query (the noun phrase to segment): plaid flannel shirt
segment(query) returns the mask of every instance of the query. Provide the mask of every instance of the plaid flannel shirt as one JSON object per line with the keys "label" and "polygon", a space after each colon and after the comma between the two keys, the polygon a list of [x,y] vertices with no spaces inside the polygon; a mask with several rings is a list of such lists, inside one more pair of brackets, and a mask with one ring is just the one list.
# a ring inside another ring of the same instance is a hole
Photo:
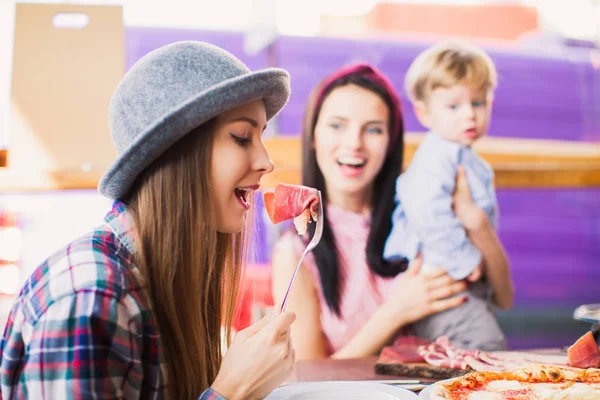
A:
{"label": "plaid flannel shirt", "polygon": [[[27,399],[163,399],[165,386],[159,331],[149,307],[149,302],[136,277],[137,269],[133,263],[133,243],[124,203],[117,201],[105,218],[105,223],[93,232],[74,241],[51,256],[39,266],[25,283],[12,309],[0,343],[0,400]],[[217,393],[210,388],[200,395],[200,400],[225,400]]]}

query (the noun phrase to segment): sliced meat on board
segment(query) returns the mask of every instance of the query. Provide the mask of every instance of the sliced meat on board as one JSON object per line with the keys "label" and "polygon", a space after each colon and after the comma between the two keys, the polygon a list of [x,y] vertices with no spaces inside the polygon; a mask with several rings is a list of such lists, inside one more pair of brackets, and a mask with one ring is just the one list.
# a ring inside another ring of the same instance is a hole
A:
{"label": "sliced meat on board", "polygon": [[[432,374],[450,376],[448,371],[453,370],[463,373],[474,370],[479,371],[504,371],[534,363],[540,363],[561,366],[569,366],[567,355],[544,354],[529,352],[507,351],[500,351],[488,352],[479,350],[463,349],[454,346],[447,337],[441,336],[434,342],[429,342],[419,339],[421,343],[409,338],[402,342],[398,342],[391,346],[383,349],[376,364],[376,370],[382,372],[387,371],[391,374],[410,373],[427,373],[429,378]],[[418,376],[414,374],[409,376]]]}
{"label": "sliced meat on board", "polygon": [[418,350],[420,347],[430,345],[431,341],[414,336],[401,336],[394,342],[392,346],[387,346],[383,348],[375,365],[375,372],[379,374],[430,379],[445,379],[462,375],[468,371],[431,365],[427,363]]}
{"label": "sliced meat on board", "polygon": [[387,346],[382,349],[380,356],[380,360],[383,362],[391,361],[395,362],[408,363],[425,362],[425,359],[418,353],[418,348],[423,345],[427,345],[431,343],[430,341],[414,336],[401,336],[395,340],[392,346]]}

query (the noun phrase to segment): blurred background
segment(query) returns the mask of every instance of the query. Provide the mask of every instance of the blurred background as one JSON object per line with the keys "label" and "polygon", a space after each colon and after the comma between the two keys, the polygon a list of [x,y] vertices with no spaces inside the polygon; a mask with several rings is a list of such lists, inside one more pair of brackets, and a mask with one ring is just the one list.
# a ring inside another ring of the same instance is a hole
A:
{"label": "blurred background", "polygon": [[[100,223],[111,204],[95,190],[99,177],[115,156],[107,126],[108,101],[120,78],[135,61],[154,48],[179,40],[204,40],[229,50],[253,69],[274,66],[287,69],[292,77],[292,100],[266,132],[278,170],[267,184],[299,181],[299,136],[304,105],[311,90],[326,74],[354,60],[373,63],[386,73],[403,97],[403,77],[410,63],[419,52],[438,40],[457,36],[486,48],[498,68],[499,80],[489,137],[477,148],[496,170],[500,213],[499,233],[510,259],[517,291],[515,308],[499,315],[511,349],[569,345],[590,327],[572,318],[574,308],[585,303],[600,303],[600,65],[600,0],[446,0],[217,0],[132,0],[118,1],[20,2],[1,0],[0,5],[0,326],[4,326],[9,308],[23,282],[38,264],[55,250]],[[238,326],[245,326],[270,303],[269,249],[279,232],[263,219],[261,203],[257,195],[256,240]],[[403,103],[408,147],[414,146],[423,131],[404,97]]]}

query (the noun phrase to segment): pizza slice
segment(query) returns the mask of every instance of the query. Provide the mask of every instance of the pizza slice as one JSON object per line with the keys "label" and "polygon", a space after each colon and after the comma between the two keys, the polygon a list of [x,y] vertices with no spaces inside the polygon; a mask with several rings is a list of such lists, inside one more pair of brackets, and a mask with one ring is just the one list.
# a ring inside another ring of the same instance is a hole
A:
{"label": "pizza slice", "polygon": [[319,201],[319,195],[317,189],[299,185],[291,185],[282,183],[277,185],[274,191],[264,193],[264,202],[267,213],[272,223],[277,224],[287,220],[294,219],[294,224],[299,234],[304,235],[307,229],[307,224],[312,220],[316,221]]}
{"label": "pizza slice", "polygon": [[600,369],[584,369],[538,364],[533,364],[520,368],[503,372],[473,372],[460,377],[439,382],[430,387],[428,400],[500,400],[504,399],[515,400],[561,400],[565,399],[577,400],[600,399]]}

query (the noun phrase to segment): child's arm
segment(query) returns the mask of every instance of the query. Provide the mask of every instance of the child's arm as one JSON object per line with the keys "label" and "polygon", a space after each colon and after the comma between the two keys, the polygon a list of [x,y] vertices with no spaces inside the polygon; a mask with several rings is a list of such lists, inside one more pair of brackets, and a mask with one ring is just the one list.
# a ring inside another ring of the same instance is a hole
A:
{"label": "child's arm", "polygon": [[492,299],[497,306],[503,309],[511,309],[514,299],[514,289],[508,259],[502,245],[493,228],[487,214],[473,203],[464,170],[459,167],[457,176],[456,191],[454,195],[454,208],[457,216],[464,225],[470,238],[483,254],[484,265],[484,272],[493,290]]}
{"label": "child's arm", "polygon": [[398,186],[399,196],[411,227],[415,230],[422,244],[422,250],[425,259],[429,264],[440,265],[455,279],[463,279],[470,275],[480,264],[482,259],[481,252],[469,239],[461,221],[455,215],[452,206],[452,196],[454,191],[457,167],[456,161],[458,157],[450,157],[445,154],[435,154],[431,152],[427,154],[423,152],[415,164],[411,164],[409,173]]}

